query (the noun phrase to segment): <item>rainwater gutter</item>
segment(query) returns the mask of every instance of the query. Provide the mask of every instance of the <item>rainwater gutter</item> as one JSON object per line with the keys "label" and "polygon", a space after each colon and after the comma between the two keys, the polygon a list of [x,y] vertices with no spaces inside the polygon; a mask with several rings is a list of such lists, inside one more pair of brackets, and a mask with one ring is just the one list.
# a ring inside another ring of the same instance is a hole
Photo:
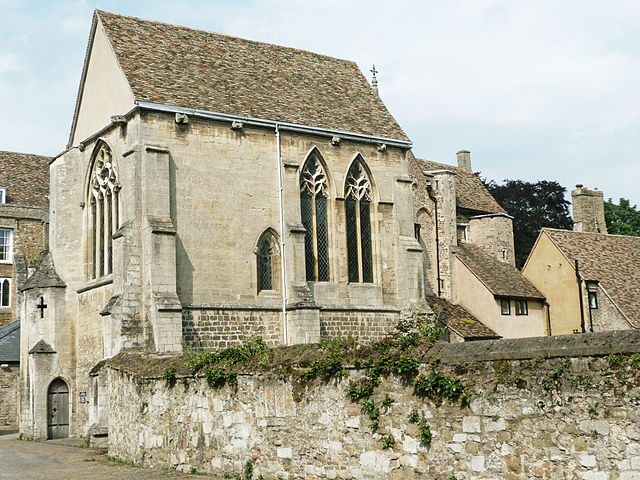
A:
{"label": "rainwater gutter", "polygon": [[286,301],[286,264],[285,257],[285,229],[284,222],[283,199],[282,165],[281,158],[281,146],[279,126],[277,123],[275,126],[277,158],[278,184],[279,213],[280,235],[280,249],[281,259],[280,263],[281,269],[282,312],[283,324],[283,344],[287,346],[288,340],[287,320]]}
{"label": "rainwater gutter", "polygon": [[580,313],[581,319],[581,327],[582,333],[585,333],[586,331],[585,325],[584,310],[582,291],[582,283],[579,272],[579,264],[578,259],[575,259],[575,269],[578,286],[579,300]]}
{"label": "rainwater gutter", "polygon": [[318,135],[328,137],[338,136],[342,140],[350,140],[367,143],[381,144],[408,149],[412,147],[412,141],[407,141],[356,133],[297,124],[256,118],[245,116],[233,115],[199,109],[188,108],[142,101],[137,101],[134,103],[142,109],[173,113],[181,113],[198,117],[229,122],[241,122],[246,125],[270,128],[278,128],[279,131],[288,131]]}

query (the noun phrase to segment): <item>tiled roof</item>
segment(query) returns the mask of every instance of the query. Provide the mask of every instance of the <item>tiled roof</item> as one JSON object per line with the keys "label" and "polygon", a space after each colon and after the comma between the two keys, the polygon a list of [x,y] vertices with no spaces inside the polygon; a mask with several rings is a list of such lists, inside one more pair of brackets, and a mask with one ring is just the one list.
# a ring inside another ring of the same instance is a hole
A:
{"label": "tiled roof", "polygon": [[48,207],[49,181],[49,167],[50,157],[21,153],[0,151],[0,188],[6,188],[6,204],[37,207]]}
{"label": "tiled roof", "polygon": [[480,247],[469,243],[461,242],[458,247],[457,257],[468,267],[489,290],[494,296],[523,298],[544,300],[544,295],[537,290],[515,267],[507,263],[499,261],[492,256],[483,251]]}
{"label": "tiled roof", "polygon": [[422,169],[428,171],[445,170],[449,170],[455,173],[456,201],[457,207],[475,211],[479,213],[507,213],[497,202],[475,174],[459,167],[444,164],[420,159],[417,160]]}
{"label": "tiled roof", "polygon": [[573,266],[576,258],[578,259],[580,275],[585,280],[598,281],[618,307],[635,327],[640,327],[640,237],[574,231],[545,228],[543,230]]}
{"label": "tiled roof", "polygon": [[20,354],[19,356],[20,344],[20,321],[16,320],[0,328],[0,362],[19,362]]}
{"label": "tiled roof", "polygon": [[474,317],[471,313],[461,306],[453,304],[443,298],[432,296],[427,296],[426,301],[437,316],[441,316],[441,320],[453,331],[462,337],[466,340],[483,339],[496,339],[501,337]]}
{"label": "tiled roof", "polygon": [[284,122],[402,140],[409,140],[360,71],[356,63],[306,51],[247,40],[235,37],[105,12],[96,10],[136,100]]}

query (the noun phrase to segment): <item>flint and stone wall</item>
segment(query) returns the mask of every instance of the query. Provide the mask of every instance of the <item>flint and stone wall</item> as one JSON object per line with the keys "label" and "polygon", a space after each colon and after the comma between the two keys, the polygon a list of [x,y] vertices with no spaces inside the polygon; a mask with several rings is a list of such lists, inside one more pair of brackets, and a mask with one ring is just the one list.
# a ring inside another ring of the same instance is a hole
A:
{"label": "flint and stone wall", "polygon": [[[240,375],[237,387],[210,388],[204,380],[190,378],[169,388],[163,380],[139,378],[123,371],[123,365],[110,367],[111,398],[109,431],[110,455],[147,466],[204,471],[220,475],[241,473],[246,461],[255,460],[255,474],[265,478],[348,479],[395,478],[470,479],[493,478],[522,479],[538,478],[619,479],[640,479],[640,418],[636,404],[640,394],[640,370],[631,357],[619,353],[640,351],[640,334],[619,333],[524,339],[436,345],[430,353],[441,358],[440,372],[460,378],[471,386],[472,402],[466,409],[447,401],[437,402],[415,396],[411,387],[395,378],[384,379],[372,397],[379,406],[387,393],[396,401],[381,415],[379,433],[371,434],[368,417],[345,397],[345,387],[364,372],[352,370],[348,378],[328,383],[295,383],[263,375]],[[433,435],[430,447],[420,442],[418,428],[406,418],[413,408],[424,413]],[[381,449],[382,435],[391,434],[395,440],[393,448]],[[601,356],[616,351],[616,356]]]}

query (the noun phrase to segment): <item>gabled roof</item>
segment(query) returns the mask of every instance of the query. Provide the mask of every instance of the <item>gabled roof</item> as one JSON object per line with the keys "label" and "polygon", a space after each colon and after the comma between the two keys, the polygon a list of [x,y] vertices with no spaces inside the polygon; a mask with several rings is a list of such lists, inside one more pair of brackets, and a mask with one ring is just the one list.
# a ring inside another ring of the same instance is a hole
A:
{"label": "gabled roof", "polygon": [[48,207],[49,181],[49,167],[50,157],[23,153],[0,151],[0,188],[6,188],[6,203],[8,204],[32,207]]}
{"label": "gabled roof", "polygon": [[136,100],[140,101],[296,124],[401,140],[409,139],[374,92],[354,62],[335,58],[306,51],[247,40],[235,37],[96,10],[94,20],[100,20]]}
{"label": "gabled roof", "polygon": [[19,362],[20,356],[20,321],[16,320],[0,328],[0,362],[13,362],[11,363]]}
{"label": "gabled roof", "polygon": [[451,330],[459,335],[466,340],[483,340],[500,338],[502,337],[476,319],[473,315],[460,305],[455,305],[443,298],[432,296],[427,296],[426,300],[429,305],[441,322],[445,324]]}
{"label": "gabled roof", "polygon": [[506,214],[507,212],[501,207],[476,175],[464,169],[458,167],[420,159],[416,159],[422,170],[427,171],[450,170],[455,174],[456,200],[457,207],[474,211],[480,213],[499,213]]}
{"label": "gabled roof", "polygon": [[60,288],[67,287],[63,280],[59,277],[55,269],[52,258],[50,253],[47,253],[43,258],[41,263],[33,274],[28,279],[22,288],[23,292],[24,291],[36,288],[49,288],[53,287]]}
{"label": "gabled roof", "polygon": [[509,297],[545,300],[544,295],[537,290],[515,267],[510,264],[499,261],[492,256],[483,251],[480,247],[472,244],[461,242],[458,247],[458,251],[457,256],[467,268],[469,268],[494,296],[501,297]]}
{"label": "gabled roof", "polygon": [[633,326],[640,327],[640,237],[596,233],[544,228],[541,234],[545,233],[574,268],[576,258],[579,263],[579,271],[582,278],[588,281],[596,281],[600,284]]}

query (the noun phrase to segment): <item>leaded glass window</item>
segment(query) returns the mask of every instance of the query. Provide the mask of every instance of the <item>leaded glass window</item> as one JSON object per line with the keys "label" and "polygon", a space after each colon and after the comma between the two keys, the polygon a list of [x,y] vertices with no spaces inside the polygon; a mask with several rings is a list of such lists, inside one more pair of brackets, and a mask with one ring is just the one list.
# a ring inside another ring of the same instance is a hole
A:
{"label": "leaded glass window", "polygon": [[278,247],[275,236],[268,230],[259,240],[256,253],[257,255],[257,280],[258,292],[265,290],[273,290],[277,289],[277,278],[279,270],[279,262]]}
{"label": "leaded glass window", "polygon": [[328,186],[325,172],[316,155],[309,157],[303,168],[300,183],[301,220],[306,230],[305,239],[305,264],[307,281],[329,281],[328,231],[327,210]]}
{"label": "leaded glass window", "polygon": [[370,283],[373,281],[371,223],[371,186],[370,181],[360,161],[356,160],[348,171],[347,178],[345,196],[347,243],[348,277],[350,282]]}
{"label": "leaded glass window", "polygon": [[89,253],[91,257],[91,277],[95,278],[112,273],[113,267],[113,253],[112,236],[119,226],[119,194],[120,186],[112,152],[106,144],[100,143],[97,147],[94,159],[88,195],[90,222],[90,242]]}

